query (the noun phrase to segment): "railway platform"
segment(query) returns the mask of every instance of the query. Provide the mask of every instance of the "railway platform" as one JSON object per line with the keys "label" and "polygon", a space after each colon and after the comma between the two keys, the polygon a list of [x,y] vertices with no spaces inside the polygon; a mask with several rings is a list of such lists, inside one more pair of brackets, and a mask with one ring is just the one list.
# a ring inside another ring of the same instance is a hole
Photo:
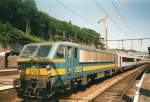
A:
{"label": "railway platform", "polygon": [[0,102],[15,102],[17,101],[13,101],[16,97],[16,92],[13,86],[13,80],[19,76],[17,75],[8,75],[4,76],[0,76]]}
{"label": "railway platform", "polygon": [[3,90],[8,89],[6,88],[11,88],[12,87],[13,89],[13,80],[19,76],[17,75],[11,75],[7,76],[0,76],[0,91]]}
{"label": "railway platform", "polygon": [[138,85],[137,83],[137,89],[136,94],[134,98],[134,101],[132,102],[150,102],[150,66],[148,66],[145,70],[145,71],[139,83]]}
{"label": "railway platform", "polygon": [[18,69],[2,69],[4,70],[0,70],[0,91],[8,89],[13,88],[13,80],[17,78],[18,77],[17,70]]}
{"label": "railway platform", "polygon": [[[18,73],[18,71],[17,68],[11,68],[11,69],[2,69],[0,70],[0,78],[2,76],[14,75]],[[0,79],[1,79],[1,78]]]}

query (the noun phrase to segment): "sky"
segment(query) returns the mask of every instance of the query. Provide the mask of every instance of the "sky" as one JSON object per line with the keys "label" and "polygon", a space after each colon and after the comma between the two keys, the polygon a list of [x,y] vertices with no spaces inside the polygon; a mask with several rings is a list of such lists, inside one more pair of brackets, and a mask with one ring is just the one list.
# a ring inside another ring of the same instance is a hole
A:
{"label": "sky", "polygon": [[[125,39],[130,38],[128,39],[137,38],[150,38],[150,0],[35,0],[38,8],[39,10],[47,13],[51,16],[56,18],[60,20],[67,21],[67,22],[71,20],[72,24],[79,25],[77,26],[83,27],[90,28],[98,32],[99,33],[103,34],[103,28],[100,24],[96,23],[106,15],[107,14],[103,12],[102,8],[108,13],[110,13],[110,15],[107,19],[106,21],[106,25],[108,30],[108,38],[109,40],[116,39]],[[128,42],[124,42],[124,48],[128,48],[128,50],[131,46],[134,48],[141,49],[140,46],[140,42],[134,41],[132,42],[133,46],[128,40]],[[113,46],[120,47],[121,43],[117,42],[110,42],[108,47],[115,47]],[[146,43],[150,40],[146,41],[148,40],[142,42],[146,46],[142,46],[145,48],[148,46],[150,46],[150,42]],[[114,10],[114,8],[112,2],[117,6],[119,10]],[[62,5],[65,4],[66,6]],[[138,45],[138,48],[137,47],[136,45]],[[72,10],[73,12],[70,11]]]}

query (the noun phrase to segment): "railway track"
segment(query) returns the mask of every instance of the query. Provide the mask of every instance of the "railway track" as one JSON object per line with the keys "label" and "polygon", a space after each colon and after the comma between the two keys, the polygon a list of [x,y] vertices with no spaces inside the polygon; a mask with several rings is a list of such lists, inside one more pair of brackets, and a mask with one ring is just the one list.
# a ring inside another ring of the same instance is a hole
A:
{"label": "railway track", "polygon": [[137,78],[141,73],[144,69],[145,68],[142,68],[138,70],[128,76],[124,78],[118,82],[114,84],[114,85],[107,89],[99,95],[94,99],[93,98],[92,102],[120,102],[127,101],[129,102],[128,99],[127,95],[126,95],[134,82],[135,82]]}

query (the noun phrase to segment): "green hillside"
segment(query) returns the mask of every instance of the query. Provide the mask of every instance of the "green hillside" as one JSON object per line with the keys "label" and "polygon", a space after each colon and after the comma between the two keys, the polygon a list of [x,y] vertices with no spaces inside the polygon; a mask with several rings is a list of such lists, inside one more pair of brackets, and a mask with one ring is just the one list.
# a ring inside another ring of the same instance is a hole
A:
{"label": "green hillside", "polygon": [[0,21],[0,43],[19,43],[24,44],[34,42],[41,42],[46,40],[44,40],[39,38],[31,35],[27,35],[22,31],[14,27],[9,24],[2,24]]}
{"label": "green hillside", "polygon": [[67,21],[61,21],[43,12],[39,11],[36,5],[34,0],[0,0],[0,42],[11,43],[19,43],[24,44],[32,42],[52,41],[65,40],[83,43],[88,44],[95,44],[95,45],[99,44],[99,34],[93,30],[91,29],[86,28],[82,28],[72,24],[71,21],[65,22]]}

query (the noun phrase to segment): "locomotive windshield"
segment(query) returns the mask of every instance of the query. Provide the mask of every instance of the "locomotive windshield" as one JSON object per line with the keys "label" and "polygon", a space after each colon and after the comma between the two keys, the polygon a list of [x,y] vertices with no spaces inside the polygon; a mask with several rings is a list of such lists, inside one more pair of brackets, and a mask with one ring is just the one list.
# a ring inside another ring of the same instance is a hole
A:
{"label": "locomotive windshield", "polygon": [[25,58],[40,58],[47,57],[51,49],[52,45],[29,45],[27,46],[26,46],[20,56],[20,57]]}
{"label": "locomotive windshield", "polygon": [[42,45],[38,48],[37,55],[36,53],[35,57],[47,57],[49,53],[52,46],[50,45]]}
{"label": "locomotive windshield", "polygon": [[26,58],[30,57],[34,57],[33,56],[38,46],[26,46],[23,51],[20,57]]}

